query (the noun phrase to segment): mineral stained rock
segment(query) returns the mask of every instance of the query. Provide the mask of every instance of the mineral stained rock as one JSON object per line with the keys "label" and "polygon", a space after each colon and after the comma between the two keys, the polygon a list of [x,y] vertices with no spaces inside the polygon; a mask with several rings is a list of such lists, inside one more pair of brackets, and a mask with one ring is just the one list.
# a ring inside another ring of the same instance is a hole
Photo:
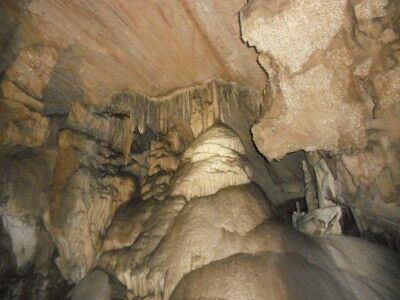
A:
{"label": "mineral stained rock", "polygon": [[[394,13],[397,1],[362,1],[353,7],[348,1],[340,0],[330,2],[301,0],[268,2],[261,0],[249,1],[241,11],[241,21],[242,37],[249,45],[254,46],[260,51],[259,61],[269,76],[269,82],[266,89],[268,96],[268,109],[253,130],[255,141],[258,147],[269,159],[283,157],[286,153],[302,149],[309,151],[324,150],[335,152],[347,149],[363,149],[367,142],[365,121],[371,118],[369,98],[365,96],[372,94],[366,90],[374,89],[373,100],[376,104],[375,111],[377,113],[398,101],[398,62],[392,60],[392,65],[382,68],[381,60],[389,59],[395,51],[383,47],[399,38],[392,28],[396,17]],[[365,22],[382,27],[382,33],[377,37],[365,37],[362,33]],[[383,38],[389,34],[392,32],[393,39]],[[351,17],[355,10],[356,20]]]}

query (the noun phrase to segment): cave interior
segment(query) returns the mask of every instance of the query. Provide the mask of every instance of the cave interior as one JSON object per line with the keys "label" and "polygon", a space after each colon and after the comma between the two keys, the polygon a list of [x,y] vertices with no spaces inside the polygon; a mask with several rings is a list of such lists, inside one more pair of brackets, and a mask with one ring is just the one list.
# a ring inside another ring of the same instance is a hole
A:
{"label": "cave interior", "polygon": [[264,299],[400,299],[400,0],[111,0],[0,0],[0,299],[94,300],[207,299],[259,300]]}

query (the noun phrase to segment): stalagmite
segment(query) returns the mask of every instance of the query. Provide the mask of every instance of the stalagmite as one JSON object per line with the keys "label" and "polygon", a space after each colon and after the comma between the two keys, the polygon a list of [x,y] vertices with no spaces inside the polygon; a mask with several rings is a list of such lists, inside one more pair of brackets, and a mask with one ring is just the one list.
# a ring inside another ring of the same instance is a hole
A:
{"label": "stalagmite", "polygon": [[400,299],[400,36],[400,0],[336,0],[128,1],[0,0],[0,299],[145,300],[277,299]]}

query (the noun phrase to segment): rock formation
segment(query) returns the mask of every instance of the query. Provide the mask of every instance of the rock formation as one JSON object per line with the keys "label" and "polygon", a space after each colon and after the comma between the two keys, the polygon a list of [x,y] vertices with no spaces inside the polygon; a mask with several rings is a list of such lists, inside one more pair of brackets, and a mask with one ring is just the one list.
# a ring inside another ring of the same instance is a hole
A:
{"label": "rock formation", "polygon": [[1,0],[0,8],[0,299],[400,299],[400,145],[400,43],[399,38],[400,0],[253,0],[211,1],[207,0],[125,1]]}
{"label": "rock formation", "polygon": [[396,248],[399,240],[398,163],[398,99],[400,78],[399,73],[398,42],[399,1],[310,1],[304,0],[278,1],[274,4],[260,0],[248,1],[240,14],[242,38],[260,52],[258,60],[268,75],[268,81],[265,91],[266,104],[263,115],[252,130],[257,147],[269,159],[280,158],[286,154],[298,150],[319,151],[326,162],[328,175],[316,174],[318,181],[328,180],[334,194],[331,198],[336,204],[348,206],[352,210],[362,234],[372,239],[385,235],[385,239]]}

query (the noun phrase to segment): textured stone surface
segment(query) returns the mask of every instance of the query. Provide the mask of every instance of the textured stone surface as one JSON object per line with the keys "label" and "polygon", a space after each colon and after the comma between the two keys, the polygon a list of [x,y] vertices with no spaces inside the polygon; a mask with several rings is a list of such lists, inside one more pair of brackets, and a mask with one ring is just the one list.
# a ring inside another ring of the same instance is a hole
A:
{"label": "textured stone surface", "polygon": [[50,47],[38,46],[31,46],[33,47],[28,47],[21,50],[12,66],[7,70],[6,75],[7,79],[15,83],[18,87],[31,96],[36,98],[41,99],[43,91],[49,80],[52,70],[58,59],[58,54],[56,50]]}
{"label": "textured stone surface", "polygon": [[[76,1],[66,2],[59,0],[33,0],[27,6],[26,16],[21,22],[19,35],[22,45],[30,44],[55,46],[60,49],[73,48],[74,57],[79,64],[79,81],[87,99],[93,103],[104,103],[104,96],[119,90],[132,89],[151,96],[162,95],[176,89],[197,84],[211,78],[221,77],[230,80],[239,80],[256,87],[263,87],[264,75],[257,65],[254,51],[241,43],[237,13],[245,1],[237,0],[226,3],[209,0],[200,2],[191,0],[182,2],[174,0],[165,5],[155,1],[121,3],[117,1],[97,1],[93,3]],[[68,98],[60,96],[59,99],[68,103]]]}
{"label": "textured stone surface", "polygon": [[258,148],[270,159],[283,157],[287,153],[302,149],[307,151],[322,150],[337,152],[343,149],[362,148],[366,146],[365,120],[368,115],[368,111],[357,88],[357,83],[353,77],[353,64],[359,54],[354,44],[348,42],[352,23],[346,1],[283,1],[271,6],[261,1],[251,1],[241,10],[241,26],[243,39],[260,51],[259,61],[269,76],[269,83],[266,87],[268,106],[264,115],[252,130]]}
{"label": "textured stone surface", "polygon": [[[0,67],[1,79],[0,122],[0,217],[0,298],[41,299],[63,299],[69,289],[71,298],[154,299],[228,298],[232,299],[297,298],[399,299],[399,255],[359,239],[330,234],[356,234],[400,250],[399,205],[400,169],[399,75],[400,49],[398,26],[400,2],[392,0],[304,0],[166,1],[77,1],[43,0],[21,1],[3,0],[0,4]],[[279,222],[274,213],[276,207],[287,220],[293,215],[293,227]],[[78,285],[69,288],[63,278]]]}
{"label": "textured stone surface", "polygon": [[42,267],[45,271],[48,266],[54,247],[48,232],[45,229],[42,220],[42,215],[48,206],[48,194],[53,174],[56,152],[51,150],[36,150],[26,153],[21,153],[18,160],[11,156],[2,158],[0,163],[1,169],[1,185],[0,190],[1,216],[5,231],[9,234],[11,241],[17,267],[21,269],[30,265],[34,265],[39,271]]}
{"label": "textured stone surface", "polygon": [[182,166],[175,176],[172,186],[172,195],[184,196],[188,200],[194,197],[205,196],[213,194],[219,190],[228,186],[244,184],[250,182],[252,175],[251,170],[245,158],[243,158],[244,152],[244,148],[239,137],[230,129],[226,127],[214,126],[209,129],[201,135],[189,147],[183,155],[183,162]]}
{"label": "textured stone surface", "polygon": [[1,89],[3,93],[3,97],[12,101],[15,101],[20,103],[24,105],[30,109],[37,111],[41,111],[43,108],[43,103],[29,96],[22,91],[14,84],[10,81],[4,79],[1,83]]}
{"label": "textured stone surface", "polygon": [[102,246],[102,238],[118,206],[129,200],[136,188],[133,175],[120,175],[113,170],[112,166],[118,163],[106,157],[108,149],[101,146],[94,141],[79,133],[74,133],[68,129],[60,133],[58,145],[59,148],[55,170],[55,176],[52,188],[49,210],[46,216],[47,227],[56,242],[59,253],[59,257],[55,260],[65,278],[75,282],[79,280],[95,265]]}
{"label": "textured stone surface", "polygon": [[323,50],[327,49],[332,40],[342,27],[345,19],[347,0],[335,0],[331,1],[319,0],[292,0],[276,1],[269,3],[263,0],[249,1],[249,2],[241,12],[242,38],[251,46],[255,46],[260,52],[267,53],[285,67],[289,69],[291,73],[300,71],[303,66],[317,50]]}
{"label": "textured stone surface", "polygon": [[398,214],[399,210],[399,187],[398,167],[400,159],[398,153],[399,138],[398,133],[399,45],[399,34],[397,26],[400,8],[398,1],[383,0],[373,1],[366,0],[360,1],[269,1],[256,0],[247,2],[240,14],[242,39],[260,51],[258,60],[268,75],[268,81],[264,93],[264,112],[252,130],[255,144],[268,159],[281,158],[288,153],[298,150],[315,151],[324,150],[325,171],[317,173],[318,185],[328,184],[332,193],[328,198],[337,204],[349,206],[356,216],[358,227],[362,234],[374,240],[381,239],[397,250],[399,242]]}
{"label": "textured stone surface", "polygon": [[[313,245],[318,244],[321,248],[309,246],[310,240],[304,239],[304,235],[295,235],[288,230],[276,230],[274,224],[264,226],[264,234],[268,233],[278,241],[281,237],[286,249],[296,249],[295,252],[277,251],[271,249],[272,241],[261,251],[254,253],[239,253],[211,263],[190,273],[183,278],[172,295],[171,299],[209,298],[214,299],[224,298],[235,299],[265,299],[265,295],[277,299],[309,299],[315,297],[327,299],[350,298],[370,298],[379,297],[396,298],[398,294],[397,280],[393,272],[399,272],[392,266],[398,262],[387,249],[375,247],[362,241],[349,238],[330,238],[313,240]],[[358,253],[356,257],[348,254],[350,249]],[[369,247],[368,252],[364,253],[365,247]],[[390,271],[386,273],[385,268]],[[281,236],[286,233],[286,237]]]}
{"label": "textured stone surface", "polygon": [[49,120],[38,112],[30,111],[27,107],[20,103],[6,99],[0,99],[0,145],[4,147],[18,146],[35,147],[41,146],[46,140],[49,134]]}

